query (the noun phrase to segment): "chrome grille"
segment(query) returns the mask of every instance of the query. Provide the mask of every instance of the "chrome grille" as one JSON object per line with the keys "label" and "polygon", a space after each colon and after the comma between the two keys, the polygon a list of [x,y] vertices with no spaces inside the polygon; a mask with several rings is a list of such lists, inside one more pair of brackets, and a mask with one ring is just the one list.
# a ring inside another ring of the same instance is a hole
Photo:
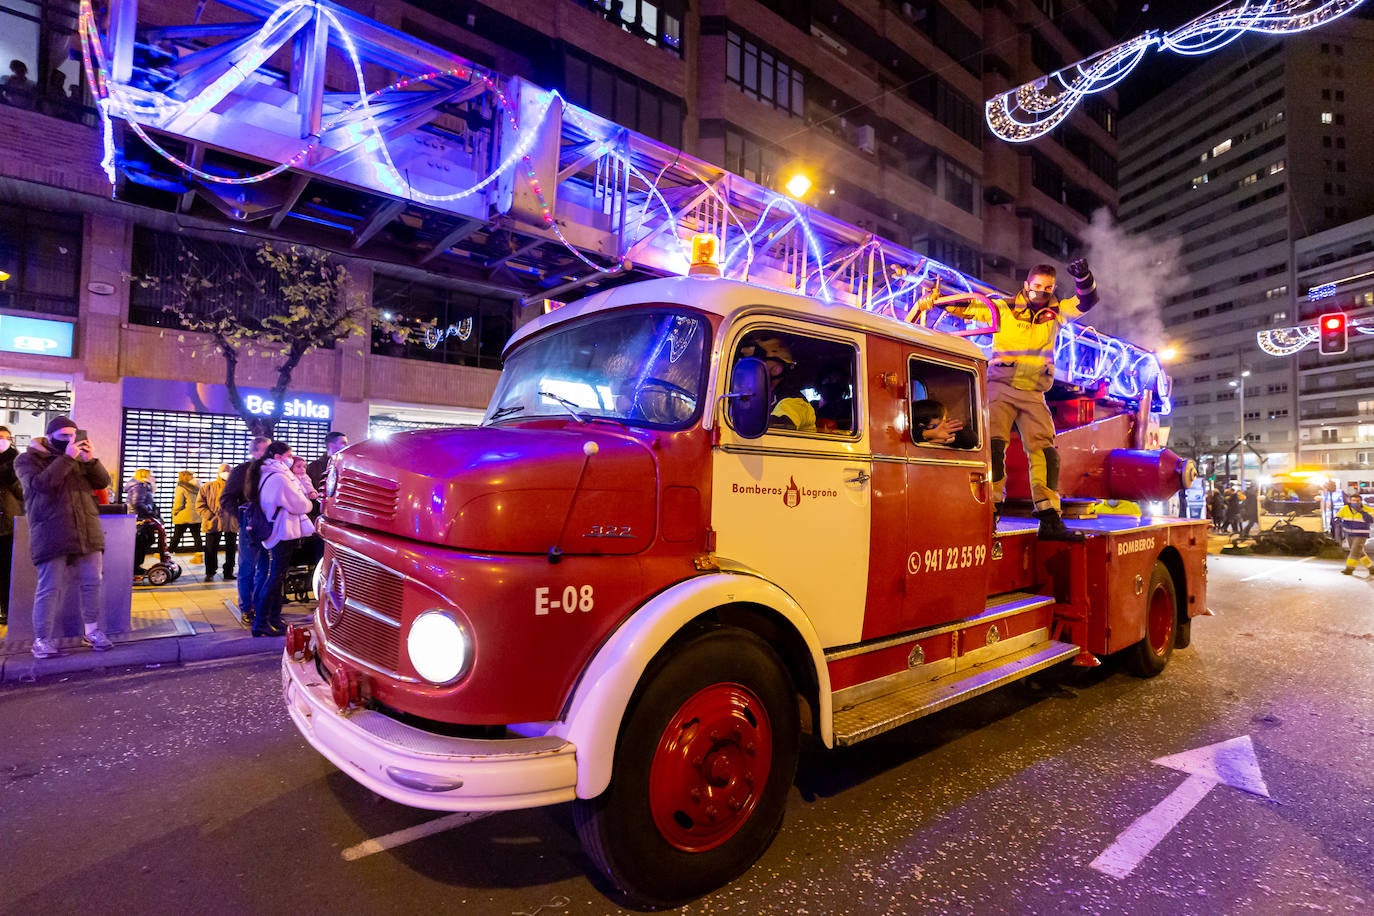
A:
{"label": "chrome grille", "polygon": [[345,607],[340,621],[328,631],[329,642],[361,662],[389,672],[396,672],[399,660],[399,627],[389,625],[352,607]]}
{"label": "chrome grille", "polygon": [[399,662],[401,613],[404,585],[400,576],[358,555],[327,545],[323,564],[325,592],[321,597],[327,642],[358,662],[389,672],[396,672]]}
{"label": "chrome grille", "polygon": [[351,511],[383,521],[393,520],[397,510],[399,486],[395,482],[345,468],[340,478],[334,498],[336,507]]}
{"label": "chrome grille", "polygon": [[348,604],[361,604],[373,612],[399,624],[401,620],[401,609],[403,598],[403,581],[400,576],[384,569],[364,558],[345,551],[332,551],[332,559],[342,569],[344,586]]}

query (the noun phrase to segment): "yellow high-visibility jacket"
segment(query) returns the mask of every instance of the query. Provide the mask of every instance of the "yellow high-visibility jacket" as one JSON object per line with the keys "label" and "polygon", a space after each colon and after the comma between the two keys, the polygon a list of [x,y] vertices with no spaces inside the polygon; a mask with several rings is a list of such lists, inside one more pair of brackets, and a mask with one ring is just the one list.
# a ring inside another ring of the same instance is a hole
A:
{"label": "yellow high-visibility jacket", "polygon": [[[1087,288],[1079,288],[1076,295],[1067,299],[1051,299],[1050,305],[1036,307],[1029,304],[1021,292],[1009,302],[1003,299],[992,300],[999,312],[999,327],[992,340],[993,351],[989,363],[989,380],[1005,382],[1018,389],[1030,391],[1047,391],[1054,381],[1053,349],[1059,329],[1091,308],[1098,300],[1095,286],[1090,275],[1086,280]],[[946,311],[958,316],[985,322],[991,322],[989,310],[981,305],[948,306]],[[1040,321],[1034,320],[1037,314],[1044,316]]]}

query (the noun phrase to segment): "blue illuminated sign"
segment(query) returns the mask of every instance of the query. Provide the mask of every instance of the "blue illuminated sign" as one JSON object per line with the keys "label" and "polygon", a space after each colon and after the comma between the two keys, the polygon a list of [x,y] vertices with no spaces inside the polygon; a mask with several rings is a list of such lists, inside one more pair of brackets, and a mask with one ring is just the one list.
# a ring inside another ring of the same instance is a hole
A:
{"label": "blue illuminated sign", "polygon": [[1308,295],[1309,301],[1316,301],[1322,299],[1328,298],[1335,295],[1337,283],[1328,283],[1310,288]]}
{"label": "blue illuminated sign", "polygon": [[71,358],[72,354],[74,323],[6,315],[0,315],[0,351]]}

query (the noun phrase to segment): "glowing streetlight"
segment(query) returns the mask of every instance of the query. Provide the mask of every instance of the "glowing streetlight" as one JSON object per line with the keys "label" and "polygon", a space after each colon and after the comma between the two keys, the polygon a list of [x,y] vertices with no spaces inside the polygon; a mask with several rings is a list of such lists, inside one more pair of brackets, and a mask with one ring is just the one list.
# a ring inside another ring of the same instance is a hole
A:
{"label": "glowing streetlight", "polygon": [[812,180],[803,173],[798,172],[788,179],[785,185],[786,192],[795,198],[800,199],[804,197],[812,187]]}

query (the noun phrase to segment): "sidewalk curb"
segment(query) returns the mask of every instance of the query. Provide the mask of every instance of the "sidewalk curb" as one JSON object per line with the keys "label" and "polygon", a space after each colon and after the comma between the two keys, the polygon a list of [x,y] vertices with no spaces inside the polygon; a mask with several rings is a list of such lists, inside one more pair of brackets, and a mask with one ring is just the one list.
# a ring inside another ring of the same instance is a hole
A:
{"label": "sidewalk curb", "polygon": [[37,659],[26,653],[0,657],[0,683],[31,683],[48,676],[126,667],[158,667],[243,656],[281,654],[284,650],[284,637],[255,637],[233,632],[216,632],[195,635],[141,640],[116,644],[113,649],[99,653],[89,649],[77,649],[49,659]]}

